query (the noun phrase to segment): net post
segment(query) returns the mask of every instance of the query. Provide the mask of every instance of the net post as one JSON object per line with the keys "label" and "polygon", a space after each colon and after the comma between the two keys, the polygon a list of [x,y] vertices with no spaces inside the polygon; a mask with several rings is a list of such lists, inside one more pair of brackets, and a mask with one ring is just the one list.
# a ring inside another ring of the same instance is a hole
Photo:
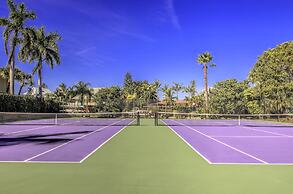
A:
{"label": "net post", "polygon": [[55,114],[55,125],[59,124],[58,123],[58,116],[59,115]]}
{"label": "net post", "polygon": [[137,112],[137,126],[140,126],[140,114],[141,113]]}
{"label": "net post", "polygon": [[159,113],[155,112],[155,126],[158,126],[158,114]]}

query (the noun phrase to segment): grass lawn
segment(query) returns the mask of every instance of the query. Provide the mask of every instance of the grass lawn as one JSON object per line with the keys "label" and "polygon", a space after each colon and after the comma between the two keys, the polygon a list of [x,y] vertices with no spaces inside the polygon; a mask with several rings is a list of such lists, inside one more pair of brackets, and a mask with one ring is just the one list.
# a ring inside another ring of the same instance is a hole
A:
{"label": "grass lawn", "polygon": [[292,193],[293,189],[293,166],[227,165],[209,165],[172,132],[168,128],[163,126],[159,127],[152,126],[154,120],[142,120],[142,126],[138,127],[128,127],[105,145],[82,164],[60,164],[0,163],[0,186],[1,194],[95,194],[185,194],[248,194],[270,194],[282,193],[280,194]]}

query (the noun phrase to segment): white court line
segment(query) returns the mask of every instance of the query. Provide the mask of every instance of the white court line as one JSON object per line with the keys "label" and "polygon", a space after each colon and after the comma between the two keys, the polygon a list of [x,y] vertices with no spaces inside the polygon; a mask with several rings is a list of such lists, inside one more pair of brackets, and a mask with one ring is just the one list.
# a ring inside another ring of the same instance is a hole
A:
{"label": "white court line", "polygon": [[112,136],[104,142],[97,148],[85,157],[80,161],[76,162],[70,161],[0,161],[0,163],[35,163],[52,164],[79,164],[83,162],[88,158],[95,152],[108,142],[117,135],[121,132],[127,127],[131,125],[134,121],[134,120],[130,122],[128,126],[125,126]]}
{"label": "white court line", "polygon": [[216,137],[222,138],[220,137],[225,138],[293,138],[293,136],[240,136],[234,135],[236,136],[231,135],[223,136],[216,136],[212,135],[211,137],[218,138]]}
{"label": "white court line", "polygon": [[172,127],[168,126],[164,121],[161,121],[167,125],[166,126],[172,131],[184,142],[194,151],[204,159],[207,163],[212,164],[210,160],[208,159],[197,150],[190,144],[180,135],[175,131]]}
{"label": "white court line", "polygon": [[253,165],[268,166],[293,166],[293,163],[266,163],[268,164],[262,163],[222,163],[216,162],[214,163],[210,163],[213,165]]}
{"label": "white court line", "polygon": [[121,121],[116,121],[118,122],[113,123],[110,125],[105,126],[101,128],[99,128],[96,130],[95,130],[92,132],[76,138],[72,140],[62,144],[46,151],[36,155],[25,160],[23,161],[26,162],[27,162],[43,155],[53,151],[68,144],[73,142],[77,140],[79,140],[90,135],[102,130],[106,128],[114,125],[124,120],[119,120]]}
{"label": "white court line", "polygon": [[241,126],[240,124],[240,127],[250,130],[254,131],[267,133],[279,136],[289,137],[291,137],[285,134],[275,132],[265,131],[267,130],[256,129],[251,127],[245,126]]}
{"label": "white court line", "polygon": [[[32,131],[39,129],[49,128],[59,126],[57,125],[49,125],[51,126],[47,126],[32,128],[23,130],[7,133],[1,134],[4,135],[10,135],[17,134],[25,132]],[[75,121],[76,122],[66,123],[67,124],[71,124],[77,122]],[[61,126],[63,126],[66,124],[61,124]]]}
{"label": "white court line", "polygon": [[49,164],[80,164],[80,162],[66,161],[0,161],[0,163],[24,163],[22,164],[27,163],[34,163]]}
{"label": "white court line", "polygon": [[234,147],[225,143],[214,138],[191,127],[177,121],[173,121],[180,124],[200,134],[206,137],[223,145],[240,153],[245,155],[258,161],[265,164],[269,164],[267,162],[254,156],[249,154]]}
{"label": "white court line", "polygon": [[[80,162],[81,163],[83,162],[93,154],[104,145],[113,138],[121,132],[127,127],[129,126],[125,126],[117,132],[105,141],[95,149],[82,159]],[[134,121],[133,119],[133,121],[128,124],[131,125]]]}
{"label": "white court line", "polygon": [[27,129],[13,132],[6,133],[0,134],[3,135],[9,135],[21,133],[29,131],[33,131],[34,130],[48,128],[53,126],[42,126],[44,127],[39,127]]}

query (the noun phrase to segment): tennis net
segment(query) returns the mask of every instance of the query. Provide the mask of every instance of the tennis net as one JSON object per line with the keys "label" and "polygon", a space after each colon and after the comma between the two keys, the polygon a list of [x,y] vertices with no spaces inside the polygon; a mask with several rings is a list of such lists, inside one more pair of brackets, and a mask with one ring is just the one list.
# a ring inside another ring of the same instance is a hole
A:
{"label": "tennis net", "polygon": [[123,112],[115,113],[111,112],[107,113],[16,113],[0,112],[0,125],[70,125],[93,126],[105,126],[109,125],[118,126],[140,125],[140,117],[138,113],[132,112]]}
{"label": "tennis net", "polygon": [[241,126],[262,127],[293,127],[293,114],[234,114],[205,114],[183,113],[159,112],[155,116],[155,125],[160,126],[185,126],[183,125],[192,126]]}

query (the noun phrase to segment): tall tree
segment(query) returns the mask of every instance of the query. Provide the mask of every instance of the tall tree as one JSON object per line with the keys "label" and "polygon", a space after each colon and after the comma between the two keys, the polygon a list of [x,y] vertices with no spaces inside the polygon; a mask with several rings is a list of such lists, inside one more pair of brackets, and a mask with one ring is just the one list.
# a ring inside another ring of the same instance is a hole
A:
{"label": "tall tree", "polygon": [[12,0],[7,0],[7,2],[9,10],[9,16],[6,18],[0,18],[0,26],[4,27],[5,28],[3,33],[4,39],[4,43],[5,51],[8,57],[8,60],[7,65],[9,68],[9,93],[14,96],[14,75],[15,61],[16,49],[17,45],[21,43],[21,39],[22,35],[26,33],[27,29],[25,26],[25,22],[30,19],[35,19],[36,15],[32,11],[28,11],[23,3],[19,4],[14,3]]}
{"label": "tall tree", "polygon": [[240,82],[235,79],[230,79],[219,82],[216,83],[213,88],[210,89],[210,109],[212,113],[221,114],[243,114],[247,113],[247,107],[244,96],[245,92],[248,88],[248,82],[246,81]]}
{"label": "tall tree", "polygon": [[9,68],[5,67],[1,67],[3,68],[0,68],[0,77],[5,80],[6,80],[6,93],[10,92],[9,91]]}
{"label": "tall tree", "polygon": [[197,93],[196,88],[196,84],[195,80],[192,80],[188,86],[184,88],[184,92],[187,93],[189,98],[191,98],[196,95],[196,91]]}
{"label": "tall tree", "polygon": [[166,108],[168,105],[172,105],[174,101],[174,92],[173,88],[168,86],[169,85],[164,85],[161,90],[162,90],[165,103],[166,103]]}
{"label": "tall tree", "polygon": [[26,86],[32,87],[34,83],[33,80],[33,76],[30,74],[24,72],[16,68],[15,69],[15,79],[20,83],[19,92],[18,90],[18,95],[21,95],[22,89]]}
{"label": "tall tree", "polygon": [[96,107],[95,107],[98,112],[120,112],[123,110],[124,106],[124,104],[122,96],[122,90],[120,87],[114,86],[113,87],[107,88],[103,88],[98,91],[93,97],[96,103]]}
{"label": "tall tree", "polygon": [[[276,46],[275,48],[265,51],[258,59],[256,63],[250,72],[248,78],[252,85],[252,90],[250,93],[250,98],[256,102],[254,104],[259,106],[263,113],[288,113],[293,105],[293,54],[293,43],[291,40],[290,42],[286,42]],[[253,96],[251,95],[256,94]]]}
{"label": "tall tree", "polygon": [[[33,86],[33,80],[32,75],[24,72],[17,68],[15,68],[14,71],[14,80],[16,80],[20,83],[19,92],[18,90],[18,95],[20,95],[22,91],[23,87],[28,86]],[[9,84],[10,86],[9,77],[9,68],[7,67],[2,67],[4,68],[0,68],[0,77],[2,77],[5,81],[6,79],[6,84],[7,94],[9,91]]]}
{"label": "tall tree", "polygon": [[133,88],[133,79],[131,73],[127,72],[125,75],[124,82],[124,91],[125,89],[127,93],[133,93],[133,91],[131,91]]}
{"label": "tall tree", "polygon": [[178,101],[179,99],[179,92],[182,91],[183,87],[182,84],[175,82],[173,82],[173,89],[176,93],[176,97]]}
{"label": "tall tree", "polygon": [[54,93],[56,97],[57,97],[59,101],[65,103],[66,101],[67,103],[70,98],[71,93],[71,89],[67,87],[64,83],[61,83],[57,88],[55,92]]}
{"label": "tall tree", "polygon": [[135,93],[133,83],[133,79],[131,73],[127,72],[125,75],[124,80],[123,92],[123,96],[126,102],[126,110],[132,110],[134,106],[134,102],[137,98],[136,94]]}
{"label": "tall tree", "polygon": [[195,80],[192,80],[188,86],[184,88],[184,92],[188,94],[187,95],[185,99],[188,103],[190,108],[194,107],[196,102],[195,102],[197,98],[196,97],[197,92],[196,88],[196,84]]}
{"label": "tall tree", "polygon": [[89,88],[90,84],[89,83],[85,83],[85,82],[80,81],[75,85],[73,86],[73,90],[76,96],[77,95],[78,95],[80,99],[81,106],[85,105],[84,104],[84,99],[85,95],[86,95],[90,96],[91,94],[91,89]]}
{"label": "tall tree", "polygon": [[23,46],[20,51],[19,57],[24,61],[28,61],[31,63],[36,60],[37,64],[33,69],[33,73],[38,73],[38,81],[39,93],[39,97],[42,97],[42,85],[43,83],[42,78],[42,74],[43,64],[44,62],[49,65],[52,70],[56,64],[60,64],[60,59],[59,48],[57,42],[57,41],[62,40],[61,39],[60,35],[54,32],[48,33],[46,33],[44,27],[43,27],[39,29],[34,29],[30,30],[30,34],[28,39],[24,39],[23,41],[23,45],[27,45],[28,40],[33,42],[30,46]]}
{"label": "tall tree", "polygon": [[207,52],[200,54],[197,59],[197,63],[203,65],[204,73],[204,79],[205,97],[205,113],[209,113],[209,99],[208,94],[209,96],[208,85],[208,67],[215,67],[216,65],[212,63],[211,63],[213,59],[212,55],[208,52]]}

